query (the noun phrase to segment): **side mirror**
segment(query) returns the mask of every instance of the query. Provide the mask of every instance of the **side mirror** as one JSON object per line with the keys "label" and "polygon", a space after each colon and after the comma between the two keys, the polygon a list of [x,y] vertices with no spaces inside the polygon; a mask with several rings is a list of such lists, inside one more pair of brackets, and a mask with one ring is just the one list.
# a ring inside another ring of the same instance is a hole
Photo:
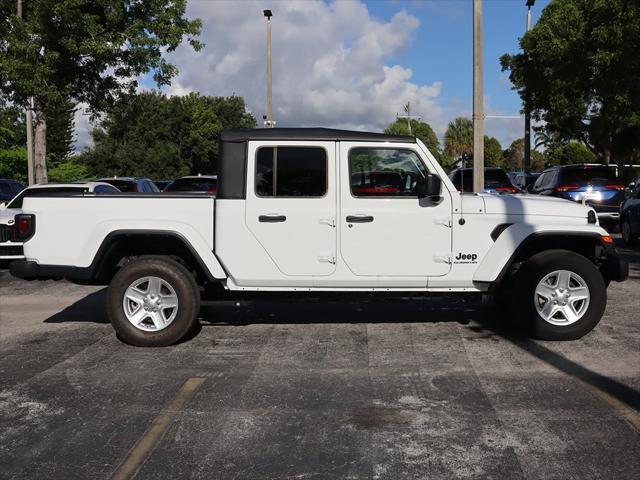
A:
{"label": "side mirror", "polygon": [[428,198],[440,197],[442,180],[436,175],[428,173],[426,178],[419,181],[416,186],[416,191],[419,198]]}

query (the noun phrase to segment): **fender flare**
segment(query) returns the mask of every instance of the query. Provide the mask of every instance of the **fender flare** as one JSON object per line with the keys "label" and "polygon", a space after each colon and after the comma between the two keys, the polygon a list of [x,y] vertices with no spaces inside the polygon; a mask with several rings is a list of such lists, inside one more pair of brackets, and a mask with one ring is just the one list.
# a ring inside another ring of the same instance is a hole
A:
{"label": "fender flare", "polygon": [[555,237],[565,240],[570,237],[593,238],[594,244],[601,245],[601,239],[603,235],[608,235],[606,231],[597,225],[571,226],[571,230],[558,225],[538,226],[522,223],[515,223],[502,230],[476,270],[473,276],[473,281],[480,283],[493,283],[501,280],[515,261],[524,248],[543,237],[551,238]]}

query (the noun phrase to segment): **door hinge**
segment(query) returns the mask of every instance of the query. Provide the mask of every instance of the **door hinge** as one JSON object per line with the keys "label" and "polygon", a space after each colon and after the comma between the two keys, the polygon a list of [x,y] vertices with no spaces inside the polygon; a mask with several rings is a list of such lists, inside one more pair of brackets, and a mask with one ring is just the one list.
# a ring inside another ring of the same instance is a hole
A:
{"label": "door hinge", "polygon": [[319,224],[326,225],[328,225],[334,228],[336,227],[335,217],[329,217],[327,218],[323,218],[319,219]]}
{"label": "door hinge", "polygon": [[442,263],[451,264],[451,257],[448,255],[437,255],[439,254],[433,256],[434,260],[437,263]]}
{"label": "door hinge", "polygon": [[436,218],[433,222],[437,225],[443,225],[447,227],[451,228],[452,224],[451,218],[449,217],[445,217],[441,218]]}
{"label": "door hinge", "polygon": [[336,261],[335,256],[331,255],[321,255],[317,257],[317,260],[322,263],[329,263],[335,265]]}

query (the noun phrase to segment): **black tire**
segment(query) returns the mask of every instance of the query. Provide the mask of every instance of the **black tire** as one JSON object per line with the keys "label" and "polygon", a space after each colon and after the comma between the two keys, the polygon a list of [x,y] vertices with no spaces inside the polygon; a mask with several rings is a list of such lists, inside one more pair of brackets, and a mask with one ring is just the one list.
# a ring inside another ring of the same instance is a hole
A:
{"label": "black tire", "polygon": [[[200,306],[200,293],[194,277],[182,264],[165,257],[144,257],[130,263],[119,270],[113,278],[108,289],[107,308],[110,321],[120,339],[132,345],[144,347],[158,347],[171,345],[179,341],[189,334],[197,323]],[[175,317],[167,326],[158,331],[145,331],[133,325],[127,318],[123,305],[125,292],[136,280],[148,277],[157,277],[166,282],[173,288],[178,300],[178,305]]]}
{"label": "black tire", "polygon": [[[522,318],[533,337],[544,340],[573,340],[581,338],[592,330],[600,321],[605,311],[607,299],[605,282],[597,267],[586,257],[567,250],[549,250],[535,255],[526,261],[518,273],[513,289],[512,304],[513,312],[522,312]],[[553,272],[559,270],[566,270],[580,276],[584,281],[589,291],[590,298],[588,307],[581,318],[575,322],[567,325],[558,325],[548,322],[538,314],[535,304],[535,293],[538,283],[545,277]]]}
{"label": "black tire", "polygon": [[634,235],[633,230],[630,223],[628,219],[624,219],[621,225],[621,231],[623,240],[626,244],[631,245],[635,245],[637,240]]}

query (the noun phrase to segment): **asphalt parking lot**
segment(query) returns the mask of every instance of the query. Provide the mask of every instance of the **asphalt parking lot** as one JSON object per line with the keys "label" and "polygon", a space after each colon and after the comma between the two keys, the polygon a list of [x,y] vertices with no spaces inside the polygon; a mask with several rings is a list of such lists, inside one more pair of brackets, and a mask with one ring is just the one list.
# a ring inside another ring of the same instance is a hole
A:
{"label": "asphalt parking lot", "polygon": [[77,286],[64,282],[22,282],[0,274],[0,477],[27,479],[172,478],[277,479],[531,478],[592,479],[636,478],[640,469],[640,252],[627,251],[632,277],[627,283],[611,285],[606,315],[595,331],[579,341],[555,343],[528,340],[497,311],[473,301],[411,300],[367,303],[225,304],[202,309],[202,329],[190,340],[166,349],[143,349],[126,346],[115,337],[104,313],[104,289]]}

